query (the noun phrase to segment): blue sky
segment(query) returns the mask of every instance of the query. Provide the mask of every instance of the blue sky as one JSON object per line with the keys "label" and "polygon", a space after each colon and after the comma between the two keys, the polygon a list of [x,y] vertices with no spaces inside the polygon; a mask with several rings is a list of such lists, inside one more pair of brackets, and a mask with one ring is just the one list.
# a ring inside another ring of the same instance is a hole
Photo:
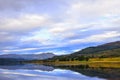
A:
{"label": "blue sky", "polygon": [[58,55],[64,54],[68,54],[86,47],[99,45],[105,43],[120,40],[120,0],[0,0],[0,54],[14,54],[12,53],[21,54],[37,54],[41,53],[52,52]]}

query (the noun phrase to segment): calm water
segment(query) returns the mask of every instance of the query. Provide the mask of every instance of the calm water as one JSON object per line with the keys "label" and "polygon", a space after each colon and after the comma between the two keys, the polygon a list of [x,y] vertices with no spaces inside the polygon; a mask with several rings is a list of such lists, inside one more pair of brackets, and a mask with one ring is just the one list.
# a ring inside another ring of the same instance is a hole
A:
{"label": "calm water", "polygon": [[[117,69],[110,69],[98,68],[100,69],[93,68],[89,68],[89,66],[68,66],[54,67],[39,65],[29,64],[25,64],[27,65],[18,65],[4,66],[0,66],[0,80],[105,80],[109,79],[114,80],[115,78],[119,80],[120,79],[119,77],[119,73],[120,70],[119,69],[115,70]],[[119,72],[116,74],[112,74],[114,73],[114,70]]]}

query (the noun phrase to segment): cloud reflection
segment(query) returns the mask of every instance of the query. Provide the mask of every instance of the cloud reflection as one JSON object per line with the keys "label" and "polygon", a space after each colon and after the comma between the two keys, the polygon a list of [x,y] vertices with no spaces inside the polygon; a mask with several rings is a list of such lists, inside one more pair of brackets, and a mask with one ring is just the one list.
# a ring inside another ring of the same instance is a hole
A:
{"label": "cloud reflection", "polygon": [[0,75],[1,73],[0,78],[0,80],[27,80],[25,79],[32,80],[104,80],[96,77],[90,77],[80,74],[79,73],[68,70],[54,69],[56,70],[50,71],[46,71],[36,70],[32,70],[20,69],[14,70],[0,69]]}

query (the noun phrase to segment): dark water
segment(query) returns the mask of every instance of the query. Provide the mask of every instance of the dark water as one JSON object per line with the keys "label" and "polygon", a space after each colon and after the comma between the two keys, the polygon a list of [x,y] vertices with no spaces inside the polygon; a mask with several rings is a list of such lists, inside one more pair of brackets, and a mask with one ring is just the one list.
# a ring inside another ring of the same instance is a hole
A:
{"label": "dark water", "polygon": [[118,69],[112,68],[105,68],[101,67],[99,68],[89,67],[88,65],[70,66],[59,66],[55,67],[51,66],[38,65],[32,64],[28,64],[24,65],[8,65],[10,66],[6,65],[2,66],[1,64],[0,69],[0,80],[120,80],[120,69],[116,68]]}

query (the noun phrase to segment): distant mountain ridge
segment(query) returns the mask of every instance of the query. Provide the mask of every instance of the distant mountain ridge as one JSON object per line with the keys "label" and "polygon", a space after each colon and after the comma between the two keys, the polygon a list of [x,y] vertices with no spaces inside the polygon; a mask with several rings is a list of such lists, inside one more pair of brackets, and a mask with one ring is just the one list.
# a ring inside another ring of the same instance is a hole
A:
{"label": "distant mountain ridge", "polygon": [[0,55],[0,58],[9,58],[18,59],[31,60],[41,60],[51,58],[55,56],[53,53],[43,53],[41,54],[6,54]]}

